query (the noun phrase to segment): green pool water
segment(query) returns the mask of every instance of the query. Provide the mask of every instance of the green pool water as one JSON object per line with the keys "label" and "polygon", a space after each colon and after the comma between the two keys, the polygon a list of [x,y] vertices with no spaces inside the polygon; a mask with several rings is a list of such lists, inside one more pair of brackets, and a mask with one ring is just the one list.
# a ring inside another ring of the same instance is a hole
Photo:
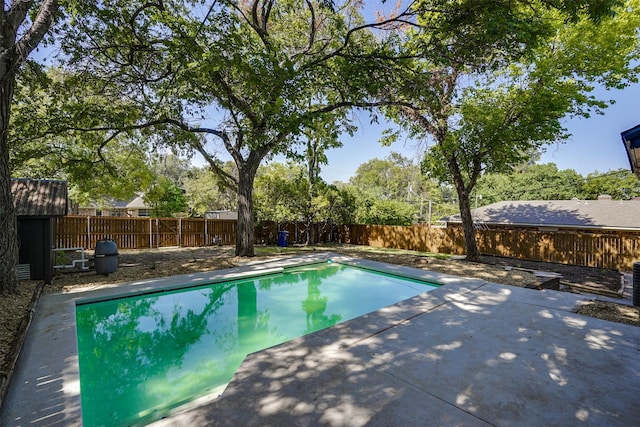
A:
{"label": "green pool water", "polygon": [[281,273],[133,297],[81,304],[76,307],[76,316],[83,422],[84,426],[121,426],[145,424],[167,415],[169,410],[203,396],[228,383],[247,354],[260,350],[368,313],[435,288],[433,284],[335,263],[324,263],[315,265],[288,269]]}

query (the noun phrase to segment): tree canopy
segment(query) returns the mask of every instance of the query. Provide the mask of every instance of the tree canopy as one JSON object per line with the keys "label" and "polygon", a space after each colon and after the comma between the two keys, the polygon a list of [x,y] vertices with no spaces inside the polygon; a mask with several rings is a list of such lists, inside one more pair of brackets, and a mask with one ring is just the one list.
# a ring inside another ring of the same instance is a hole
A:
{"label": "tree canopy", "polygon": [[[167,143],[190,148],[199,153],[226,184],[237,189],[239,223],[236,254],[253,256],[253,185],[258,166],[268,156],[288,152],[305,130],[327,115],[337,122],[344,119],[337,113],[350,106],[362,105],[372,86],[381,84],[374,77],[379,71],[378,63],[370,53],[380,49],[380,44],[366,28],[359,13],[359,3],[347,1],[339,5],[318,1],[307,1],[193,2],[165,1],[161,3],[125,2],[121,0],[110,0],[98,4],[86,3],[78,7],[72,27],[80,36],[64,38],[63,46],[68,56],[67,66],[77,70],[89,70],[95,78],[114,86],[144,112],[143,116],[118,129],[136,129],[146,125],[167,133]],[[222,148],[229,153],[237,167],[238,176],[230,175],[221,168],[217,153]]]}
{"label": "tree canopy", "polygon": [[[473,260],[478,258],[469,199],[479,178],[486,172],[508,172],[545,144],[563,140],[568,136],[561,120],[567,115],[587,115],[606,107],[606,103],[589,94],[596,83],[611,87],[621,87],[637,78],[638,39],[639,17],[637,0],[631,0],[614,10],[608,9],[619,2],[465,2],[418,1],[418,27],[407,32],[403,48],[415,54],[398,76],[398,84],[388,97],[396,103],[387,113],[413,136],[429,138],[432,143],[425,152],[423,168],[430,176],[455,185],[465,233],[467,257]],[[444,19],[437,6],[455,12]]]}
{"label": "tree canopy", "polygon": [[593,172],[584,177],[571,169],[559,170],[554,163],[530,165],[521,170],[508,173],[501,173],[487,174],[480,178],[475,189],[475,194],[481,195],[483,205],[506,200],[552,200],[589,199],[594,200],[603,195],[607,195],[616,200],[625,200],[640,196],[640,183],[630,170],[615,170],[604,173]]}
{"label": "tree canopy", "polygon": [[147,205],[151,207],[151,215],[157,217],[171,217],[177,214],[186,215],[187,213],[188,201],[183,189],[181,188],[168,178],[163,176],[146,191],[143,197]]}
{"label": "tree canopy", "polygon": [[123,117],[135,114],[128,105],[92,86],[92,81],[85,82],[79,75],[72,75],[58,68],[44,69],[37,64],[31,62],[17,77],[8,140],[12,176],[37,178],[60,179],[69,181],[70,194],[75,201],[87,203],[91,200],[98,202],[111,199],[127,199],[148,187],[154,179],[149,153],[153,145],[149,136],[132,133],[110,133],[101,130],[85,131],[100,125],[104,121],[115,123],[123,121]]}
{"label": "tree canopy", "polygon": [[615,200],[628,200],[635,197],[640,197],[640,182],[631,170],[620,169],[602,173],[594,172],[587,175],[582,186],[582,197],[586,199],[596,199],[602,195],[608,195]]}
{"label": "tree canopy", "polygon": [[488,204],[500,201],[511,200],[569,200],[573,198],[582,198],[582,187],[585,179],[573,170],[559,170],[555,164],[532,165],[521,171],[509,173],[502,173],[486,174],[480,178],[474,192],[482,196],[482,204]]}

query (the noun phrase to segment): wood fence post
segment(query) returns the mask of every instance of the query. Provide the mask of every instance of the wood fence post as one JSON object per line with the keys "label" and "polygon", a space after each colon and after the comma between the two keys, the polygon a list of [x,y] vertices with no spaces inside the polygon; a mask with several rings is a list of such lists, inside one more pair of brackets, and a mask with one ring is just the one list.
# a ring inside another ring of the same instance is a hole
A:
{"label": "wood fence post", "polygon": [[180,247],[181,247],[182,228],[182,218],[178,218],[178,225],[177,242],[177,246]]}
{"label": "wood fence post", "polygon": [[152,244],[152,220],[153,219],[149,218],[149,248],[151,249],[153,247]]}
{"label": "wood fence post", "polygon": [[207,219],[205,215],[204,222],[204,245],[205,247],[208,246],[208,234],[207,223]]}
{"label": "wood fence post", "polygon": [[88,250],[90,246],[91,233],[90,226],[90,216],[87,216],[87,241],[86,245]]}

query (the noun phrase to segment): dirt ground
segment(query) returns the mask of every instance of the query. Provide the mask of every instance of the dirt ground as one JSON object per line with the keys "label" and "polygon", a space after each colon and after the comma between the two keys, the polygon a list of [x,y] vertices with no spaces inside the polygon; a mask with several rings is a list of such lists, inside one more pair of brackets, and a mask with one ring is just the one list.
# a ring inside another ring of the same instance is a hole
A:
{"label": "dirt ground", "polygon": [[[234,247],[177,248],[119,251],[119,269],[108,276],[97,274],[93,271],[84,272],[70,271],[57,274],[53,284],[43,288],[40,283],[32,281],[22,281],[17,295],[0,295],[0,383],[4,383],[18,354],[31,314],[40,292],[66,292],[75,288],[89,288],[138,280],[226,268],[281,256],[320,250],[328,250],[345,255],[463,276],[479,278],[498,283],[520,287],[539,284],[548,278],[541,278],[535,275],[535,271],[560,273],[560,290],[574,292],[578,291],[614,297],[619,296],[622,282],[620,273],[616,271],[556,264],[532,262],[496,257],[483,257],[480,263],[472,263],[455,257],[437,256],[409,251],[383,249],[348,245],[335,246],[274,248],[270,247],[256,247],[256,258],[234,258]],[[640,308],[622,304],[598,301],[594,299],[580,308],[579,314],[640,326]]]}

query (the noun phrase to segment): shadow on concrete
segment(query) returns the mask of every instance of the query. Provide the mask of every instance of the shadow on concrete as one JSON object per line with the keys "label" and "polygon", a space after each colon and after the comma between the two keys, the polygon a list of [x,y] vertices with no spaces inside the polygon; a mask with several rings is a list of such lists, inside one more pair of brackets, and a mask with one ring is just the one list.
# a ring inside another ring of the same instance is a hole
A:
{"label": "shadow on concrete", "polygon": [[[61,299],[54,295],[42,295],[37,313],[27,335],[10,387],[10,391],[3,403],[0,414],[0,425],[13,426],[23,425],[44,426],[57,426],[80,425],[81,411],[79,398],[80,394],[77,366],[77,349],[75,339],[75,319],[73,311],[66,311]],[[42,341],[36,337],[47,336],[47,341]],[[41,304],[48,299],[48,303]]]}
{"label": "shadow on concrete", "polygon": [[473,290],[445,287],[352,321],[249,356],[219,400],[161,421],[158,425],[380,425],[523,425],[632,425],[640,414],[635,390],[640,378],[640,363],[637,358],[638,328],[584,317],[572,313],[569,308],[576,301],[572,295],[517,289],[489,284]]}

